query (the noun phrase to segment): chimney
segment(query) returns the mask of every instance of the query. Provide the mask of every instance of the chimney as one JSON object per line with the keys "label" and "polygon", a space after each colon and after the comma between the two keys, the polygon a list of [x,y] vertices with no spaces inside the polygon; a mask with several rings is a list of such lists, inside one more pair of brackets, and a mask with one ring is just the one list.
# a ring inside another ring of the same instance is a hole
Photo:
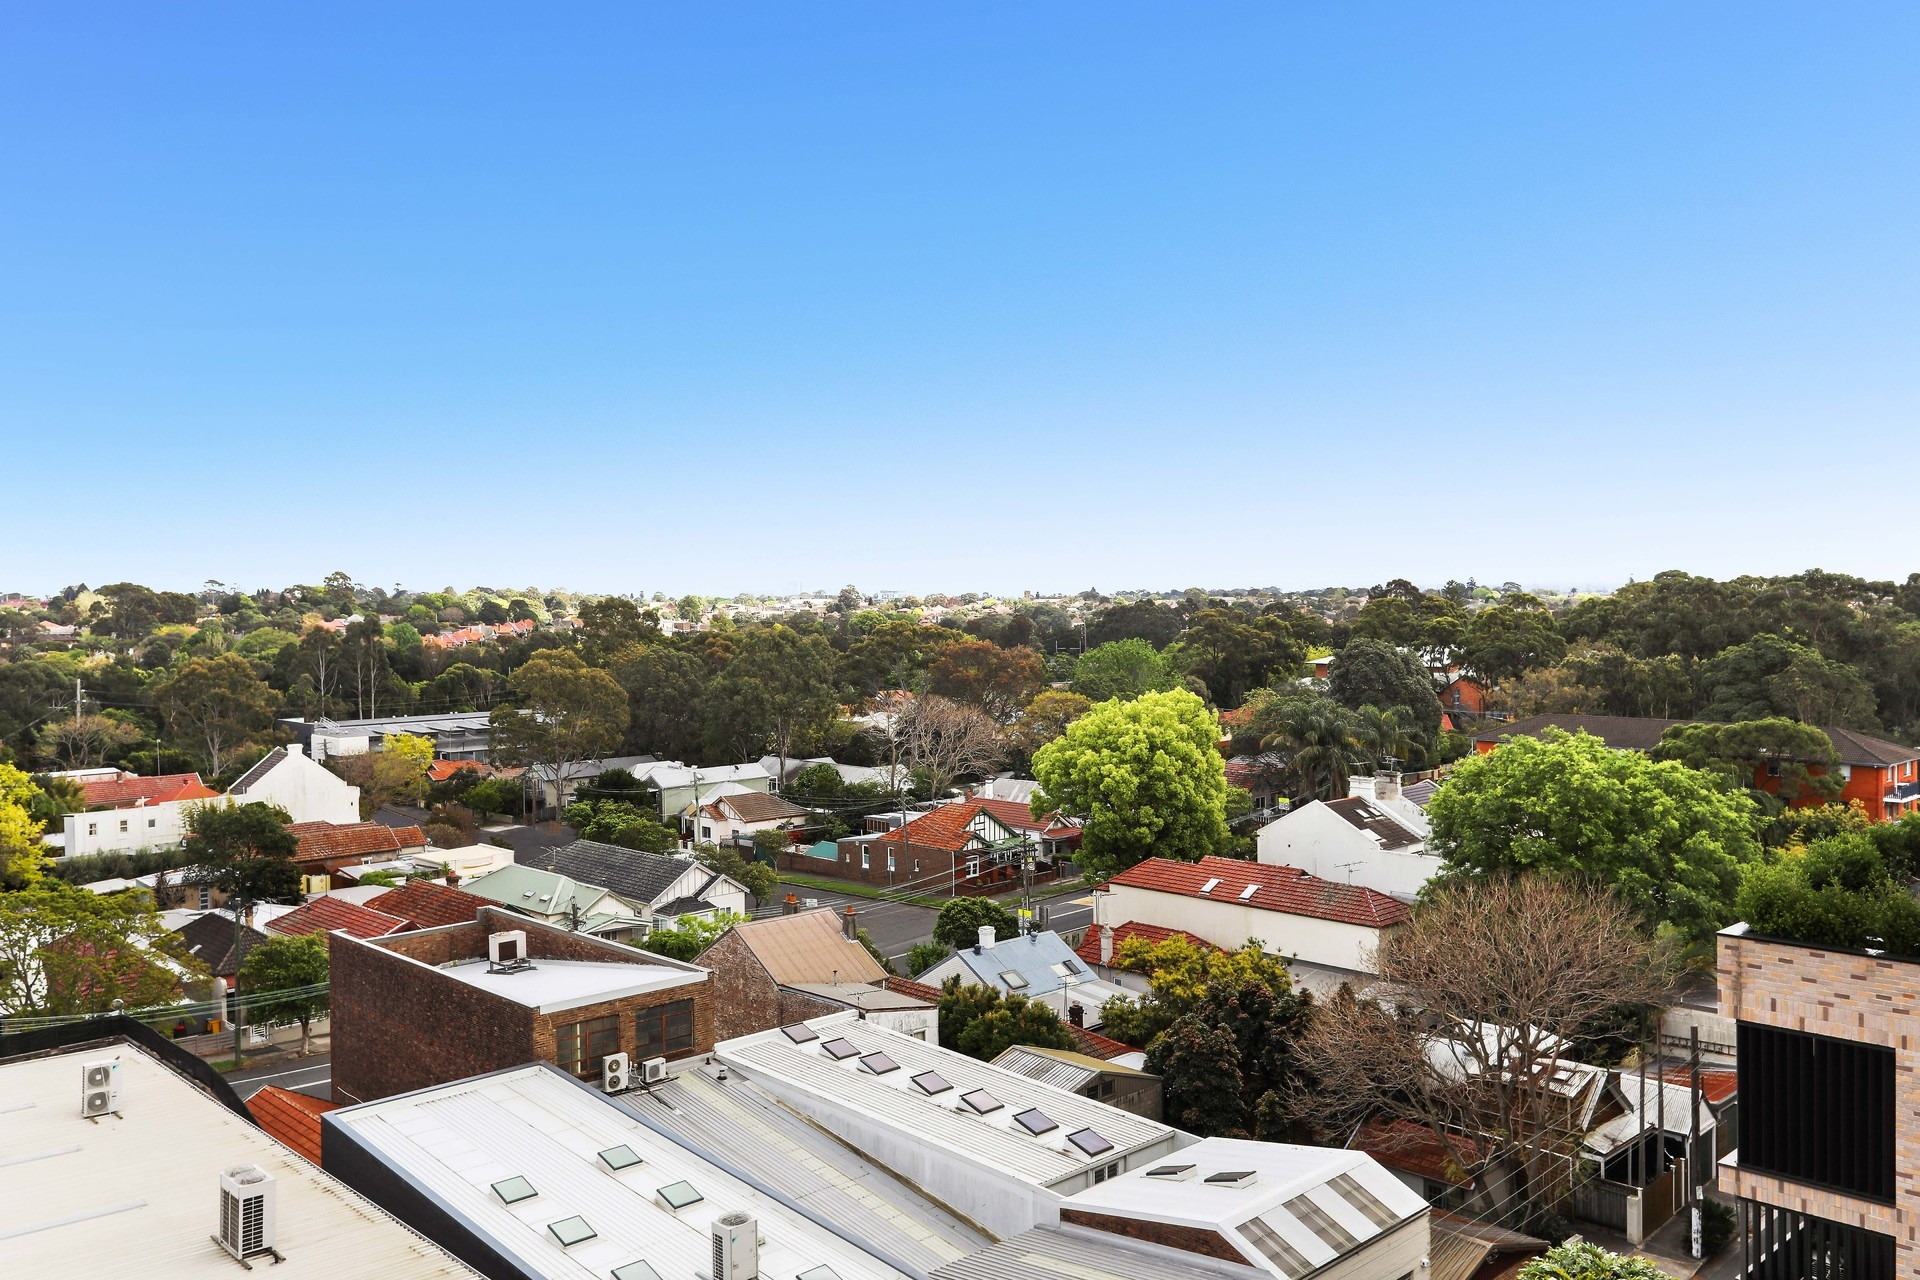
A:
{"label": "chimney", "polygon": [[981,925],[978,930],[975,950],[976,954],[980,954],[986,949],[995,945],[996,935],[994,927],[990,925]]}
{"label": "chimney", "polygon": [[304,754],[304,747],[298,743],[289,743],[284,746],[285,753],[289,756],[298,756]]}
{"label": "chimney", "polygon": [[1101,965],[1108,966],[1112,964],[1114,949],[1114,932],[1111,925],[1103,924],[1099,926],[1099,961]]}
{"label": "chimney", "polygon": [[1069,1023],[1075,1028],[1084,1028],[1085,1022],[1085,1011],[1083,1005],[1077,1001],[1070,1003],[1067,1010]]}
{"label": "chimney", "polygon": [[845,908],[843,918],[843,931],[846,938],[850,941],[858,941],[858,929],[855,908],[850,905]]}
{"label": "chimney", "polygon": [[1398,771],[1384,770],[1374,774],[1373,785],[1374,798],[1377,802],[1387,805],[1395,805],[1399,801],[1401,792],[1401,776]]}
{"label": "chimney", "polygon": [[796,915],[800,908],[800,901],[796,894],[789,893],[785,898],[782,904],[782,915]]}

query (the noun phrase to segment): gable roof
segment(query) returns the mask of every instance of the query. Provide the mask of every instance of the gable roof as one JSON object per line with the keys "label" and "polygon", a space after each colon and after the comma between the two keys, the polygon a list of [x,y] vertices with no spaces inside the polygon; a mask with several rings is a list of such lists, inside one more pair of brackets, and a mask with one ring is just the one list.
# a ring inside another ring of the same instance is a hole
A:
{"label": "gable roof", "polygon": [[232,794],[244,794],[253,785],[260,781],[288,756],[285,746],[274,749],[251,767],[236,780],[229,789]]}
{"label": "gable roof", "polygon": [[1360,831],[1372,836],[1383,850],[1397,850],[1423,844],[1423,837],[1393,815],[1370,799],[1360,796],[1349,796],[1331,801],[1316,801]]}
{"label": "gable roof", "polygon": [[[1652,751],[1668,728],[1702,722],[1648,718],[1570,714],[1545,714],[1493,727],[1475,737],[1475,743],[1498,743],[1503,737],[1538,736],[1549,728],[1559,728],[1570,734],[1584,731],[1618,750]],[[1920,751],[1843,727],[1820,726],[1832,741],[1840,763],[1851,765],[1890,766],[1920,759]]]}
{"label": "gable roof", "polygon": [[[883,835],[882,842],[961,852],[977,842],[983,846],[1018,839],[1018,833],[1010,829],[985,806],[990,802],[974,800],[943,805]],[[1001,834],[990,840],[970,830],[970,824],[982,814]]]}
{"label": "gable roof", "polygon": [[636,903],[657,904],[685,873],[699,865],[687,860],[584,839],[557,847],[525,850],[518,854],[518,864],[598,884]]}
{"label": "gable roof", "polygon": [[1012,831],[1018,833],[1038,833],[1057,838],[1078,838],[1081,833],[1079,828],[1063,821],[1057,810],[1039,818],[1034,817],[1028,804],[1019,801],[976,797],[970,803],[989,813]]}
{"label": "gable roof", "polygon": [[1825,731],[1833,743],[1840,763],[1887,766],[1901,764],[1920,758],[1920,751],[1844,728],[1825,727]]}
{"label": "gable roof", "polygon": [[212,976],[231,977],[237,972],[238,961],[246,952],[267,939],[266,935],[250,927],[241,926],[240,957],[235,956],[235,922],[230,916],[210,912],[199,916],[173,931],[187,951],[204,964]]}
{"label": "gable roof", "polygon": [[399,887],[369,899],[365,905],[371,909],[404,919],[416,930],[470,922],[476,919],[480,908],[489,905],[488,900],[452,887],[421,879],[414,879]]}
{"label": "gable roof", "polygon": [[246,1106],[262,1130],[316,1166],[321,1164],[321,1116],[335,1109],[339,1104],[268,1084],[247,1100]]}
{"label": "gable roof", "polygon": [[747,789],[734,792],[702,807],[711,810],[721,811],[741,822],[775,822],[807,817],[810,811],[779,796]]}
{"label": "gable roof", "polygon": [[579,880],[561,873],[523,864],[507,864],[467,882],[465,891],[495,904],[543,915],[568,915],[576,909],[584,919],[592,917],[593,908],[611,892],[602,885]]}
{"label": "gable roof", "polygon": [[[1160,858],[1149,859],[1112,878],[1111,884],[1219,902],[1373,928],[1385,928],[1405,922],[1411,915],[1409,906],[1380,892],[1358,886],[1340,884],[1313,876],[1298,868],[1207,856],[1193,863]],[[1240,895],[1251,886],[1254,891],[1243,903]],[[1216,882],[1210,892],[1201,892],[1210,880]]]}
{"label": "gable roof", "polygon": [[185,800],[218,798],[219,793],[204,785],[196,772],[166,775],[121,777],[81,783],[80,788],[85,804],[89,807],[128,807]]}
{"label": "gable roof", "polygon": [[1471,1169],[1461,1169],[1451,1152],[1455,1151],[1477,1166],[1486,1155],[1478,1142],[1455,1134],[1450,1149],[1431,1128],[1406,1119],[1375,1117],[1363,1122],[1348,1144],[1348,1148],[1365,1152],[1385,1166],[1456,1186],[1468,1186]]}
{"label": "gable roof", "polygon": [[812,983],[882,984],[888,975],[860,943],[847,939],[832,907],[734,925],[733,931],[765,968],[774,981],[782,986]]}
{"label": "gable roof", "polygon": [[1440,784],[1436,779],[1427,778],[1406,786],[1402,791],[1402,798],[1424,810],[1434,795],[1438,792]]}
{"label": "gable roof", "polygon": [[943,995],[939,988],[897,975],[885,975],[884,982],[886,989],[893,992],[929,1002],[937,1005]]}
{"label": "gable roof", "polygon": [[[955,952],[955,957],[982,984],[1034,998],[1093,980],[1074,952],[1057,932],[1037,931],[1025,935],[1000,940],[976,954],[972,945]],[[1003,976],[1010,972],[1023,980],[1019,983],[1010,983]]]}
{"label": "gable roof", "polygon": [[407,930],[409,926],[406,920],[337,897],[322,896],[268,923],[268,930],[287,936],[300,936],[311,933],[343,930],[355,938],[373,938]]}
{"label": "gable roof", "polygon": [[[1120,946],[1131,938],[1142,938],[1150,945],[1156,945],[1178,936],[1202,951],[1221,951],[1216,945],[1187,931],[1131,921],[1113,927],[1113,945],[1116,958]],[[1099,925],[1088,927],[1085,937],[1074,953],[1090,966],[1100,964],[1101,942]]]}
{"label": "gable roof", "polygon": [[289,829],[297,838],[295,862],[305,863],[362,858],[379,853],[399,853],[411,848],[424,848],[427,843],[420,826],[395,827],[376,822],[336,824],[324,820],[290,824]]}
{"label": "gable roof", "polygon": [[1108,1061],[1141,1052],[1135,1048],[1101,1033],[1067,1023],[1063,1026],[1074,1040],[1079,1051],[1089,1057]]}

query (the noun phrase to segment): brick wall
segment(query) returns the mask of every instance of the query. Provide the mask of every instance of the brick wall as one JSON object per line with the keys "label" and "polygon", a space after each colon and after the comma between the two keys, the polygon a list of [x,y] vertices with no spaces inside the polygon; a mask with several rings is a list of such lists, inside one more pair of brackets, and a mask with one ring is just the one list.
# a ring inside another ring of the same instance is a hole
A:
{"label": "brick wall", "polygon": [[1160,1222],[1095,1213],[1083,1210],[1063,1208],[1060,1213],[1061,1221],[1206,1256],[1246,1265],[1248,1259],[1215,1231]]}
{"label": "brick wall", "polygon": [[1722,1166],[1718,1182],[1723,1192],[1895,1237],[1897,1274],[1920,1279],[1920,1190],[1915,1187],[1916,1171],[1920,1171],[1920,995],[1920,964],[1769,941],[1730,932],[1718,937],[1717,966],[1721,1015],[1743,1021],[1890,1048],[1895,1052],[1896,1204],[1890,1206],[1733,1167]]}

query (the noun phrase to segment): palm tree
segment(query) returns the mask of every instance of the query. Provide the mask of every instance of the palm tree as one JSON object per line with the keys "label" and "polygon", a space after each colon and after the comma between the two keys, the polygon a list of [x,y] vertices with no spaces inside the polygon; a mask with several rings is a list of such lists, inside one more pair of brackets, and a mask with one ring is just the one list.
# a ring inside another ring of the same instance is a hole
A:
{"label": "palm tree", "polygon": [[1397,707],[1383,709],[1370,704],[1363,706],[1353,714],[1353,726],[1356,737],[1371,752],[1376,769],[1385,768],[1391,759],[1410,765],[1423,761],[1426,755],[1426,747],[1412,732],[1402,709]]}
{"label": "palm tree", "polygon": [[1336,799],[1347,794],[1350,771],[1362,754],[1362,746],[1349,713],[1337,704],[1325,699],[1299,699],[1286,704],[1284,720],[1261,740],[1263,747],[1280,746],[1290,749],[1289,765],[1301,793],[1315,799]]}

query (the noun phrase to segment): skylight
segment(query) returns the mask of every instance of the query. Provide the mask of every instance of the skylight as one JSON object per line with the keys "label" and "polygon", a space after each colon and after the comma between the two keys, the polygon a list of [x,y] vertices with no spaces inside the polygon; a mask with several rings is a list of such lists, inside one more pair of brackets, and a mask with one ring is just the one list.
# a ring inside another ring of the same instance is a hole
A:
{"label": "skylight", "polygon": [[1013,1118],[1018,1125],[1031,1134],[1036,1136],[1059,1129],[1059,1124],[1037,1109],[1029,1109],[1016,1114]]}
{"label": "skylight", "polygon": [[1015,971],[1002,971],[999,975],[1000,980],[1008,987],[1015,990],[1025,989],[1029,984],[1029,980],[1023,975]]}
{"label": "skylight", "polygon": [[1221,882],[1221,878],[1217,877],[1211,877],[1205,881],[1199,891],[1200,894],[1205,895],[1210,894]]}
{"label": "skylight", "polygon": [[682,1209],[705,1199],[689,1182],[682,1180],[657,1189],[657,1194],[661,1201],[674,1210]]}
{"label": "skylight", "polygon": [[1092,1129],[1087,1128],[1068,1134],[1068,1141],[1084,1154],[1090,1157],[1096,1157],[1114,1149],[1114,1144]]}
{"label": "skylight", "polygon": [[1270,1226],[1259,1218],[1255,1217],[1240,1225],[1239,1229],[1252,1245],[1287,1277],[1300,1277],[1313,1270],[1312,1265]]}
{"label": "skylight", "polygon": [[1253,898],[1258,891],[1260,885],[1256,883],[1250,884],[1243,889],[1239,895],[1239,901],[1246,902]]}
{"label": "skylight", "polygon": [[1250,1170],[1224,1171],[1208,1175],[1204,1181],[1209,1185],[1230,1188],[1238,1188],[1248,1186],[1256,1180],[1256,1171]]}
{"label": "skylight", "polygon": [[1192,1174],[1195,1168],[1194,1164],[1169,1164],[1154,1167],[1146,1171],[1145,1177],[1171,1181],[1176,1180],[1183,1180]]}
{"label": "skylight", "polygon": [[799,1273],[797,1280],[841,1280],[838,1272],[828,1265],[823,1264]]}
{"label": "skylight", "polygon": [[1384,1229],[1393,1225],[1399,1219],[1384,1203],[1350,1174],[1342,1174],[1330,1180],[1328,1187],[1345,1202],[1359,1211],[1377,1227]]}
{"label": "skylight", "polygon": [[804,1044],[814,1042],[820,1038],[816,1031],[803,1023],[780,1027],[781,1032],[791,1042],[795,1044]]}
{"label": "skylight", "polygon": [[615,1268],[611,1273],[613,1280],[663,1280],[657,1270],[644,1260],[638,1260]]}
{"label": "skylight", "polygon": [[579,1244],[597,1237],[597,1233],[582,1217],[575,1215],[550,1224],[547,1229],[564,1248]]}
{"label": "skylight", "polygon": [[642,1163],[642,1158],[629,1146],[622,1144],[599,1152],[597,1157],[611,1169],[620,1170]]}
{"label": "skylight", "polygon": [[984,1115],[1002,1109],[1004,1105],[983,1088],[963,1095],[962,1102],[976,1113]]}
{"label": "skylight", "polygon": [[936,1071],[928,1070],[912,1077],[912,1082],[924,1093],[931,1096],[953,1090],[953,1086]]}
{"label": "skylight", "polygon": [[1068,959],[1051,966],[1054,973],[1062,977],[1072,977],[1084,972],[1083,967],[1076,960]]}
{"label": "skylight", "polygon": [[538,1192],[527,1179],[521,1176],[514,1176],[492,1184],[491,1188],[504,1204],[513,1204],[534,1197]]}
{"label": "skylight", "polygon": [[859,1054],[858,1048],[844,1038],[838,1038],[826,1042],[821,1046],[824,1052],[837,1061],[841,1061]]}
{"label": "skylight", "polygon": [[860,1060],[863,1067],[874,1075],[883,1075],[899,1070],[898,1066],[885,1052],[874,1052],[862,1056]]}
{"label": "skylight", "polygon": [[1325,1209],[1303,1194],[1284,1203],[1281,1207],[1309,1229],[1324,1243],[1338,1254],[1353,1249],[1359,1243],[1357,1238],[1328,1214]]}

